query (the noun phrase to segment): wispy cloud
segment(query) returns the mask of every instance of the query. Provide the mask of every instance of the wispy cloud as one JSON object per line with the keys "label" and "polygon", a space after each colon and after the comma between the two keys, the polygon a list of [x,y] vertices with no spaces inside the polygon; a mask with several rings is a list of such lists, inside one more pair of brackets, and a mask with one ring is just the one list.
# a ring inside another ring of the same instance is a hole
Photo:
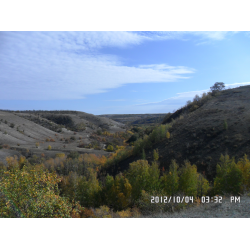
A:
{"label": "wispy cloud", "polygon": [[114,100],[107,100],[105,101],[118,102],[123,102],[128,100],[126,99],[116,99]]}
{"label": "wispy cloud", "polygon": [[250,85],[250,82],[244,82],[240,83],[236,83],[230,84],[226,84],[224,85],[228,88],[234,88],[247,85]]}
{"label": "wispy cloud", "polygon": [[[210,89],[206,89],[202,90],[193,91],[178,93],[174,96],[164,100],[157,102],[152,102],[139,104],[133,105],[140,108],[141,107],[144,109],[143,107],[148,107],[151,112],[160,113],[173,112],[171,111],[176,110],[180,108],[185,105],[187,101],[191,100],[192,101],[195,96],[196,95],[201,96],[202,94],[210,91]],[[241,83],[225,84],[226,88],[234,88],[242,86],[250,85],[250,82],[243,82]]]}
{"label": "wispy cloud", "polygon": [[87,95],[106,92],[110,89],[117,88],[129,83],[138,83],[173,82],[182,79],[188,78],[187,74],[194,74],[194,69],[182,66],[175,67],[163,64],[146,65],[130,67],[122,64],[118,58],[114,56],[99,53],[100,47],[111,46],[122,47],[139,44],[148,39],[153,39],[143,34],[132,32],[1,32],[0,63],[0,80],[2,87],[0,94],[0,99],[19,100],[81,99]]}
{"label": "wispy cloud", "polygon": [[217,41],[225,39],[230,36],[235,34],[238,32],[230,31],[159,31],[155,32],[138,32],[138,34],[145,38],[153,40],[189,40],[192,38],[196,38],[204,40],[212,40]]}

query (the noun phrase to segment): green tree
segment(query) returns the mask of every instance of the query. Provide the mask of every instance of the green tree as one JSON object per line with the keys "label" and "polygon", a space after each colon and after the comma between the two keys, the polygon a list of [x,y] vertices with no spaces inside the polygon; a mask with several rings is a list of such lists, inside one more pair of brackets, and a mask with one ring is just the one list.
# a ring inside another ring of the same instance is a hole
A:
{"label": "green tree", "polygon": [[242,185],[243,190],[250,190],[250,163],[249,159],[248,159],[246,154],[245,153],[244,157],[243,157],[238,161],[237,165],[241,171],[243,176]]}
{"label": "green tree", "polygon": [[142,159],[145,160],[146,160],[146,156],[144,148],[142,150]]}
{"label": "green tree", "polygon": [[144,160],[138,160],[138,161],[130,163],[129,165],[129,169],[126,175],[132,187],[132,192],[131,197],[132,195],[132,201],[138,200],[140,198],[142,190],[143,190],[147,191],[149,187],[150,176],[149,169],[150,165],[149,167],[148,161]]}
{"label": "green tree", "polygon": [[153,151],[153,158],[155,162],[157,162],[159,158],[159,154],[158,149],[157,149]]}
{"label": "green tree", "polygon": [[221,155],[220,160],[216,167],[216,177],[214,181],[214,188],[216,193],[221,194],[228,194],[237,195],[241,193],[242,192],[243,176],[242,172],[239,166],[235,162],[234,158],[230,159],[228,155],[222,156],[224,155]]}
{"label": "green tree", "polygon": [[175,160],[172,160],[171,164],[169,168],[169,172],[167,173],[168,174],[164,173],[160,180],[161,184],[161,187],[167,195],[171,195],[172,196],[176,195],[177,191],[178,191],[179,181],[178,169],[179,167]]}
{"label": "green tree", "polygon": [[109,152],[115,151],[114,150],[114,149],[112,145],[108,145],[107,150]]}
{"label": "green tree", "polygon": [[207,192],[209,188],[209,183],[207,179],[201,174],[198,174],[198,178],[197,191],[197,195],[200,197],[207,194]]}
{"label": "green tree", "polygon": [[97,172],[92,168],[87,168],[86,176],[82,176],[78,181],[77,190],[77,200],[80,201],[80,204],[85,207],[96,207],[100,205],[101,201],[101,187],[99,182],[97,178]]}
{"label": "green tree", "polygon": [[150,167],[149,165],[149,173],[148,186],[146,190],[147,192],[152,193],[154,191],[158,191],[160,187],[160,178],[159,180],[160,172],[159,167],[157,162],[155,160]]}
{"label": "green tree", "polygon": [[211,92],[213,93],[224,90],[225,88],[225,84],[222,82],[217,82],[211,87],[210,88]]}
{"label": "green tree", "polygon": [[180,171],[179,186],[179,190],[185,194],[185,195],[197,197],[198,179],[197,169],[196,165],[191,165],[189,161],[185,161]]}

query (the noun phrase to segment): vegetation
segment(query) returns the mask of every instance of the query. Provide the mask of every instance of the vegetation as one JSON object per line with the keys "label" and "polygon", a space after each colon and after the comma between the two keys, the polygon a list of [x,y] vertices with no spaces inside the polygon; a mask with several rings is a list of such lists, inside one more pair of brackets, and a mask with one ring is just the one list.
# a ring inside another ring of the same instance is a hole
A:
{"label": "vegetation", "polygon": [[145,160],[140,160],[130,163],[128,171],[113,176],[107,175],[99,175],[99,170],[104,167],[105,163],[108,159],[104,156],[100,157],[93,155],[80,155],[73,151],[69,157],[59,153],[55,159],[49,159],[34,157],[28,161],[25,157],[6,157],[7,165],[0,164],[0,217],[128,217],[153,212],[157,210],[170,211],[175,205],[175,209],[183,209],[187,204],[161,204],[157,206],[151,203],[151,196],[193,196],[195,200],[204,195],[223,195],[227,194],[238,195],[250,190],[250,162],[246,155],[237,162],[234,158],[230,159],[228,155],[222,156],[217,165],[217,174],[213,183],[209,183],[204,175],[197,172],[197,167],[186,160],[181,167],[173,160],[168,171],[160,172],[157,161],[159,157],[157,150],[154,150],[154,161],[150,164]]}
{"label": "vegetation", "polygon": [[225,89],[225,84],[222,82],[217,82],[211,87],[210,88],[210,89],[213,94],[219,91],[221,91]]}
{"label": "vegetation", "polygon": [[[233,130],[232,120],[227,117],[219,120],[221,110],[214,109],[206,112],[217,112],[218,127],[213,124],[204,126],[199,130],[194,127],[187,118],[191,116],[198,117],[205,110],[200,108],[209,100],[218,96],[218,101],[214,99],[218,106],[226,97],[217,93],[224,88],[223,84],[216,83],[211,89],[212,92],[205,93],[201,96],[197,95],[182,108],[173,114],[168,114],[165,118],[165,123],[157,126],[131,126],[127,132],[118,132],[111,134],[103,125],[90,134],[90,143],[85,141],[77,141],[82,139],[75,131],[74,136],[62,139],[69,143],[77,142],[79,146],[99,149],[105,145],[100,143],[105,141],[106,151],[111,152],[105,156],[99,156],[92,154],[80,154],[76,151],[72,151],[67,155],[63,153],[58,153],[55,158],[46,158],[44,154],[39,157],[27,151],[28,159],[23,156],[6,157],[7,164],[0,163],[0,217],[100,217],[104,218],[115,217],[137,217],[141,214],[149,214],[156,211],[171,211],[184,208],[189,205],[174,202],[153,204],[151,200],[152,196],[156,197],[167,196],[177,197],[187,196],[198,202],[202,196],[227,195],[240,195],[250,191],[250,162],[247,156],[231,158],[227,155],[221,155],[220,160],[212,155],[200,154],[197,159],[191,158],[189,162],[186,157],[196,151],[208,141],[213,142],[206,146],[210,152],[219,152],[219,136],[223,137],[227,147],[231,143],[228,138],[231,132],[236,139],[234,144],[235,148],[244,137]],[[62,121],[70,124],[70,114],[51,114],[51,124],[57,124],[63,127]],[[208,179],[206,164],[214,159],[217,163],[213,179]],[[175,138],[182,135],[184,151],[180,152],[175,148],[182,143]],[[169,161],[163,158],[164,151],[168,151]],[[240,106],[236,114],[240,113],[245,109]],[[116,173],[108,172],[110,168],[116,169]],[[128,165],[126,169],[121,167],[124,162]],[[0,147],[6,149],[9,145],[1,145]],[[50,136],[46,141],[54,142]],[[171,142],[175,146],[170,148]],[[57,142],[61,139],[56,136]],[[51,150],[50,144],[47,150]],[[36,147],[40,146],[37,141]]]}

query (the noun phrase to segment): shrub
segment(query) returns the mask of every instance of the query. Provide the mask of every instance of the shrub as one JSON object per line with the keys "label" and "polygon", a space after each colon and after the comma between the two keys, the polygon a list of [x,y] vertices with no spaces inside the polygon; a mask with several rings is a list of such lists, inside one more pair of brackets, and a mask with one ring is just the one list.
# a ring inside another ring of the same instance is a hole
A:
{"label": "shrub", "polygon": [[48,147],[48,150],[51,150],[52,148],[50,144]]}
{"label": "shrub", "polygon": [[35,144],[37,148],[39,147],[39,143],[38,142]]}
{"label": "shrub", "polygon": [[102,206],[99,208],[95,210],[95,216],[98,218],[109,218],[113,217],[111,216],[109,207],[108,207],[104,205],[105,206]]}
{"label": "shrub", "polygon": [[13,124],[12,122],[10,125],[11,128],[14,128],[15,126],[14,122]]}
{"label": "shrub", "polygon": [[166,134],[167,139],[171,138],[170,137],[170,134],[168,130]]}
{"label": "shrub", "polygon": [[6,171],[0,173],[1,177],[0,190],[5,191],[1,193],[0,206],[0,217],[23,217],[34,218],[69,217],[72,210],[71,205],[63,198],[59,196],[58,184],[60,180],[55,173],[48,173],[48,171],[40,167],[33,168],[24,166],[22,169],[14,169]]}
{"label": "shrub", "polygon": [[76,151],[71,151],[67,157],[68,158],[77,159],[79,157],[79,153]]}
{"label": "shrub", "polygon": [[115,151],[114,150],[114,149],[112,145],[108,145],[107,150],[109,152]]}
{"label": "shrub", "polygon": [[95,218],[96,217],[92,209],[84,208],[84,210],[81,217],[84,218]]}
{"label": "shrub", "polygon": [[56,157],[60,158],[64,158],[65,156],[65,154],[63,153],[58,153],[57,152]]}

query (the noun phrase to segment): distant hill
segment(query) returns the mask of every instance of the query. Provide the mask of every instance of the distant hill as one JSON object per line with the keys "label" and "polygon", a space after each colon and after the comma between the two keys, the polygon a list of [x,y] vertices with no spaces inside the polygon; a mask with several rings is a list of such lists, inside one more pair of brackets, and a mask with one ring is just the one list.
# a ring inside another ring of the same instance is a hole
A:
{"label": "distant hill", "polygon": [[127,125],[149,125],[159,123],[157,124],[161,123],[166,115],[165,113],[161,114],[113,114],[103,115],[99,115],[99,117],[105,117],[121,123],[123,123]]}
{"label": "distant hill", "polygon": [[[73,111],[8,111],[0,110],[0,146],[1,150],[0,155],[0,161],[4,161],[5,157],[8,156],[19,155],[20,153],[27,155],[27,152],[31,152],[35,154],[43,154],[53,156],[59,152],[63,152],[67,153],[71,151],[78,151],[84,153],[107,154],[109,153],[100,149],[105,148],[105,143],[96,139],[91,135],[100,131],[108,131],[109,133],[124,132],[125,130],[125,125],[105,117],[98,117],[94,115],[83,112]],[[79,145],[89,145],[87,144],[97,145],[98,150],[79,147]],[[49,145],[52,147],[51,150],[47,150]]]}
{"label": "distant hill", "polygon": [[[209,95],[205,98],[184,107],[172,114],[168,114],[165,118],[163,123],[168,123],[174,121],[173,125],[169,131],[171,135],[169,139],[166,138],[159,142],[154,144],[151,149],[145,149],[146,157],[150,162],[153,158],[152,154],[154,149],[159,149],[159,157],[160,167],[168,168],[172,159],[176,159],[179,164],[183,164],[184,160],[189,160],[192,164],[196,164],[199,172],[204,172],[210,179],[214,177],[217,163],[222,153],[238,159],[245,154],[250,155],[250,85],[238,88],[230,89],[219,92],[214,95]],[[132,156],[116,164],[116,168],[113,168],[112,173],[117,173],[126,170],[131,162],[141,158],[138,156]]]}

